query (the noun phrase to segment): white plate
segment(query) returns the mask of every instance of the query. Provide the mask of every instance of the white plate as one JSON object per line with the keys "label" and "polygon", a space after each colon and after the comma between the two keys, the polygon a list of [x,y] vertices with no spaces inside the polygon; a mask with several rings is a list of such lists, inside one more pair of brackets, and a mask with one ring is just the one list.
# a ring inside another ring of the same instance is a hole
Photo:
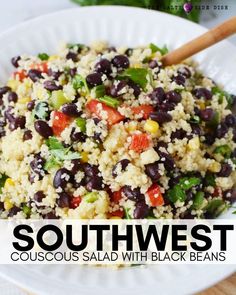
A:
{"label": "white plate", "polygon": [[[61,41],[70,42],[89,43],[95,40],[107,40],[113,45],[126,45],[131,46],[147,44],[151,42],[162,45],[167,44],[169,48],[174,48],[188,40],[206,31],[203,27],[179,18],[163,13],[147,10],[122,7],[104,7],[90,7],[68,10],[41,17],[22,24],[8,31],[0,36],[0,80],[3,84],[12,70],[9,61],[12,56],[24,53],[55,52],[58,45]],[[5,266],[1,265],[0,274],[36,294],[54,294],[58,295],[65,294],[90,294],[143,294],[147,293],[170,294],[190,294],[206,288],[224,278],[235,270],[235,265],[216,266],[194,265],[153,266],[142,268],[128,268],[117,270],[106,268],[82,267],[57,265]],[[209,76],[225,86],[226,90],[236,94],[236,85],[235,81],[236,71],[236,48],[227,42],[223,42],[197,55],[196,60],[200,62],[202,70]],[[232,218],[229,212],[224,218]]]}

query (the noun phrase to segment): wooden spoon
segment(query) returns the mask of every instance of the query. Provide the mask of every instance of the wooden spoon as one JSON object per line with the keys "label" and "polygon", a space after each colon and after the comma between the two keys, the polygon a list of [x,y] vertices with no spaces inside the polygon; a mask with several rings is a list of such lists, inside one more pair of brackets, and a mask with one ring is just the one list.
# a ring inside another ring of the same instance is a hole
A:
{"label": "wooden spoon", "polygon": [[236,33],[236,16],[235,16],[226,21],[212,29],[202,35],[183,45],[179,48],[163,56],[162,61],[164,66],[169,66],[175,64],[177,64],[184,60],[201,51],[209,47],[230,36],[235,33]]}

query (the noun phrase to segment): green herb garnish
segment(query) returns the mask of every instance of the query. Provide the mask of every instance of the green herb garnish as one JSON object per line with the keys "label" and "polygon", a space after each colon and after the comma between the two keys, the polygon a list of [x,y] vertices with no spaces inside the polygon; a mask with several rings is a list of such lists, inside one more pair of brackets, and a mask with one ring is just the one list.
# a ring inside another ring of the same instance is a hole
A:
{"label": "green herb garnish", "polygon": [[31,208],[25,204],[22,206],[22,210],[24,214],[28,217],[30,216],[31,212]]}
{"label": "green herb garnish", "polygon": [[49,111],[47,102],[43,101],[39,102],[38,102],[35,107],[32,113],[33,118],[42,119],[46,119],[48,115],[48,111]]}
{"label": "green herb garnish", "polygon": [[232,96],[228,93],[217,86],[216,86],[212,88],[212,93],[215,95],[219,95],[219,103],[222,103],[223,102],[223,98],[225,97],[228,103],[228,107],[230,107],[232,104]]}
{"label": "green herb garnish", "polygon": [[80,89],[84,87],[87,93],[89,93],[89,89],[85,78],[83,78],[80,74],[76,74],[72,80],[72,84],[74,89],[76,90]]}
{"label": "green herb garnish", "polygon": [[215,177],[212,173],[208,172],[207,172],[204,179],[205,186],[210,186],[214,187],[216,186]]}
{"label": "green herb garnish", "polygon": [[215,217],[219,216],[221,213],[227,209],[227,206],[223,199],[219,199],[213,198],[215,199],[210,200],[208,204],[205,208],[206,212],[210,214],[210,216]]}
{"label": "green herb garnish", "polygon": [[126,78],[131,80],[135,83],[139,85],[142,89],[146,89],[145,88],[148,82],[147,77],[148,73],[148,69],[142,68],[128,68],[119,75],[119,78],[124,79]]}
{"label": "green herb garnish", "polygon": [[201,209],[201,208],[203,204],[205,199],[204,197],[204,193],[202,192],[197,192],[194,197],[193,202],[192,209],[198,210]]}
{"label": "green herb garnish", "polygon": [[76,125],[80,128],[81,132],[85,133],[86,131],[86,119],[82,118],[78,118],[74,121],[76,121]]}
{"label": "green herb garnish", "polygon": [[49,59],[49,55],[45,53],[39,53],[38,56],[39,59],[43,61],[45,61]]}
{"label": "green herb garnish", "polygon": [[0,174],[0,193],[2,193],[2,188],[4,187],[6,180],[8,177],[6,174]]}
{"label": "green herb garnish", "polygon": [[231,152],[231,150],[229,146],[227,145],[222,145],[217,147],[216,147],[213,153],[217,154],[221,154],[224,158],[230,158]]}
{"label": "green herb garnish", "polygon": [[153,53],[157,52],[157,51],[161,53],[161,55],[164,55],[168,53],[168,47],[167,49],[166,45],[161,48],[152,43],[149,45],[149,46],[152,52]]}
{"label": "green herb garnish", "polygon": [[60,149],[64,149],[64,147],[62,143],[55,137],[51,136],[53,137],[49,137],[48,140],[47,138],[45,142],[46,144],[49,148],[49,150]]}
{"label": "green herb garnish", "polygon": [[95,97],[98,98],[103,97],[105,94],[105,86],[103,85],[99,85],[95,87],[94,86]]}
{"label": "green herb garnish", "polygon": [[116,108],[120,105],[120,101],[117,99],[113,98],[109,96],[105,96],[100,98],[99,97],[99,101],[100,101],[104,103],[108,106],[115,108]]}
{"label": "green herb garnish", "polygon": [[125,208],[123,208],[124,212],[124,219],[132,219],[130,213],[129,215],[130,208],[123,207]]}

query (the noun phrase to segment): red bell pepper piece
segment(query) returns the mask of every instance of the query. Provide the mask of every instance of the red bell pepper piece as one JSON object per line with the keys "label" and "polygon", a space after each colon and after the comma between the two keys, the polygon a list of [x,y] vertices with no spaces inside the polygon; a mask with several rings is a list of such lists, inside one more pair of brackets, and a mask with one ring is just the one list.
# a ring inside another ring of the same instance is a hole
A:
{"label": "red bell pepper piece", "polygon": [[74,197],[71,199],[70,206],[70,207],[74,209],[78,207],[80,205],[81,201],[82,200],[80,196],[76,196],[78,197]]}
{"label": "red bell pepper piece", "polygon": [[150,114],[150,113],[154,111],[154,107],[150,105],[140,105],[142,106],[132,107],[131,109],[133,113],[139,115],[137,114],[142,114],[142,118],[144,119],[148,119]]}
{"label": "red bell pepper piece", "polygon": [[117,210],[110,213],[108,213],[108,217],[110,218],[115,216],[118,217],[123,218],[124,216],[124,210],[120,210],[122,209],[118,210]]}
{"label": "red bell pepper piece", "polygon": [[87,103],[86,107],[91,113],[95,115],[99,118],[101,119],[103,118],[102,113],[102,112],[106,112],[107,120],[108,125],[111,126],[123,120],[124,118],[124,116],[119,113],[115,108],[108,106],[105,104],[94,99]]}
{"label": "red bell pepper piece", "polygon": [[164,204],[164,200],[162,194],[160,190],[160,187],[156,184],[154,184],[148,189],[147,194],[150,200],[152,206],[156,207],[157,206],[162,206]]}
{"label": "red bell pepper piece", "polygon": [[57,111],[54,111],[53,118],[52,128],[53,130],[54,135],[59,136],[60,136],[61,132],[69,125],[71,121],[71,117],[70,117],[66,115],[61,112]]}
{"label": "red bell pepper piece", "polygon": [[122,196],[122,190],[118,190],[120,191],[113,192],[111,196],[111,201],[115,203],[117,203],[121,200]]}
{"label": "red bell pepper piece", "polygon": [[24,70],[20,70],[22,71],[18,71],[14,72],[13,77],[14,75],[14,79],[17,79],[22,82],[26,77],[27,79],[27,72]]}
{"label": "red bell pepper piece", "polygon": [[139,134],[133,134],[131,139],[131,143],[129,147],[129,149],[136,151],[137,153],[141,153],[143,150],[147,149],[150,145],[150,141],[148,135],[145,133],[141,133]]}
{"label": "red bell pepper piece", "polygon": [[39,70],[40,71],[44,73],[48,73],[48,63],[46,62],[41,62],[43,63],[39,63],[33,64],[31,65],[31,69]]}

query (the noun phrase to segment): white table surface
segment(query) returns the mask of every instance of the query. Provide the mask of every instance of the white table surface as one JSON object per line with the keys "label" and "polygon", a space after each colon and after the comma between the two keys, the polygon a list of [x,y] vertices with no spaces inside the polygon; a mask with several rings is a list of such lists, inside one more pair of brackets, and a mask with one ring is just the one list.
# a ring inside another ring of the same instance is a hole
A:
{"label": "white table surface", "polygon": [[[78,6],[68,0],[0,0],[0,33],[15,25],[19,23],[35,17],[57,11],[59,10],[72,8]],[[209,11],[202,11],[201,24],[209,28],[223,21],[231,16],[236,16],[236,0],[204,0],[202,5],[211,5],[211,7],[214,5],[227,5],[229,10],[215,10],[211,8]],[[28,294],[22,290],[10,283],[0,278],[0,295],[23,295]],[[230,38],[230,41],[236,45],[236,36]]]}

